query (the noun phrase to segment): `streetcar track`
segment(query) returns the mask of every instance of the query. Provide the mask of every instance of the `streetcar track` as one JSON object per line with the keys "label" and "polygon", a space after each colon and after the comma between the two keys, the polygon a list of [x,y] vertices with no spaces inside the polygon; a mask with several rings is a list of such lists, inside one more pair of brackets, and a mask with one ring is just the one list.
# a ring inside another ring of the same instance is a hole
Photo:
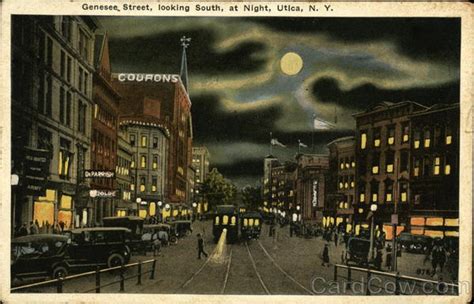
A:
{"label": "streetcar track", "polygon": [[255,260],[254,259],[250,251],[249,247],[247,243],[245,243],[249,256],[250,259],[255,272],[260,283],[267,295],[271,295],[271,294],[269,290],[265,284],[256,266]]}
{"label": "streetcar track", "polygon": [[210,255],[207,259],[197,271],[193,273],[189,279],[181,285],[179,289],[182,289],[185,288],[205,267],[209,262],[210,260]]}
{"label": "streetcar track", "polygon": [[270,260],[275,267],[281,272],[290,280],[298,286],[307,292],[308,294],[315,295],[315,293],[305,287],[300,283],[293,277],[286,272],[271,256],[266,249],[261,243],[260,240],[257,240],[258,243],[261,248],[265,254]]}
{"label": "streetcar track", "polygon": [[222,289],[221,290],[221,294],[224,294],[227,284],[230,272],[231,265],[232,259],[232,247],[231,247],[229,255],[229,258],[226,272]]}

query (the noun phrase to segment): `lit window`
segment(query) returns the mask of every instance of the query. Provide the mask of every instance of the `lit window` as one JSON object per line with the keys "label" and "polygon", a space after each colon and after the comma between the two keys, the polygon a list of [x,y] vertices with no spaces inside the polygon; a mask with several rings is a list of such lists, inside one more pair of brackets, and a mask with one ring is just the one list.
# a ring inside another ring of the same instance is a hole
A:
{"label": "lit window", "polygon": [[415,159],[414,164],[413,171],[413,175],[416,177],[418,177],[420,172],[419,173],[420,165],[420,161],[417,159]]}
{"label": "lit window", "polygon": [[227,225],[229,220],[229,218],[226,214],[225,216],[224,214],[222,222],[223,225]]}
{"label": "lit window", "polygon": [[133,158],[130,164],[130,168],[134,168],[135,166],[135,161]]}
{"label": "lit window", "polygon": [[215,218],[215,225],[219,225],[219,218],[217,215]]}
{"label": "lit window", "polygon": [[140,186],[140,190],[141,192],[145,192],[146,187],[144,186],[146,185],[142,184]]}
{"label": "lit window", "polygon": [[417,149],[420,147],[420,135],[419,131],[416,131],[414,134],[414,148]]}
{"label": "lit window", "polygon": [[348,189],[349,185],[347,181],[346,183],[345,181],[344,188]]}
{"label": "lit window", "polygon": [[378,198],[378,194],[377,193],[373,193],[372,196],[372,202],[376,202]]}
{"label": "lit window", "polygon": [[153,184],[151,190],[152,188],[152,192],[156,192],[157,189],[156,185]]}
{"label": "lit window", "polygon": [[430,146],[430,131],[428,130],[426,130],[424,134],[424,146],[425,148],[429,148]]}
{"label": "lit window", "polygon": [[352,188],[354,188],[355,184],[355,182],[353,181],[351,181],[350,186]]}
{"label": "lit window", "polygon": [[379,166],[373,166],[372,169],[372,173],[374,174],[378,174],[379,172]]}
{"label": "lit window", "polygon": [[409,126],[408,124],[404,124],[403,126],[402,124],[402,142],[405,143],[409,141]]}
{"label": "lit window", "polygon": [[248,226],[248,220],[247,219],[243,219],[243,224],[244,226]]}
{"label": "lit window", "polygon": [[142,155],[140,159],[140,164],[141,168],[146,168],[146,156]]}
{"label": "lit window", "polygon": [[407,200],[407,192],[402,192],[401,195],[401,200],[402,202],[406,202]]}
{"label": "lit window", "polygon": [[158,163],[158,158],[157,156],[153,156],[153,160],[152,167],[153,169],[157,169]]}
{"label": "lit window", "polygon": [[342,159],[340,162],[340,169],[344,169],[344,163]]}
{"label": "lit window", "polygon": [[394,144],[395,134],[395,128],[391,127],[392,128],[388,129],[388,134],[387,141],[388,145],[392,145]]}
{"label": "lit window", "polygon": [[452,130],[450,126],[447,126],[446,129],[446,134],[445,141],[446,145],[450,145],[452,142]]}
{"label": "lit window", "polygon": [[237,217],[233,216],[231,218],[231,224],[229,225],[235,226],[236,224],[236,218]]}
{"label": "lit window", "polygon": [[440,157],[435,157],[434,165],[434,169],[433,174],[435,175],[439,175],[440,173]]}
{"label": "lit window", "polygon": [[379,147],[380,145],[380,139],[374,139],[374,147]]}
{"label": "lit window", "polygon": [[361,139],[360,148],[362,149],[366,149],[367,141],[367,134],[365,133],[361,133]]}
{"label": "lit window", "polygon": [[354,168],[355,168],[355,161],[352,161],[351,163],[351,167]]}
{"label": "lit window", "polygon": [[380,147],[381,140],[380,137],[380,128],[377,128],[373,130],[374,146],[375,147]]}
{"label": "lit window", "polygon": [[142,134],[141,141],[141,146],[143,147],[147,147],[147,136],[143,135]]}
{"label": "lit window", "polygon": [[392,202],[392,193],[386,193],[386,201],[388,202]]}
{"label": "lit window", "polygon": [[365,194],[364,193],[360,193],[359,200],[361,202],[365,202]]}
{"label": "lit window", "polygon": [[392,173],[393,171],[393,164],[387,164],[386,171],[388,173]]}
{"label": "lit window", "polygon": [[343,182],[339,182],[339,188],[342,189],[343,187]]}
{"label": "lit window", "polygon": [[135,185],[134,184],[130,184],[130,190],[133,191],[135,190]]}
{"label": "lit window", "polygon": [[451,166],[450,164],[446,164],[445,167],[445,175],[450,175],[451,171]]}

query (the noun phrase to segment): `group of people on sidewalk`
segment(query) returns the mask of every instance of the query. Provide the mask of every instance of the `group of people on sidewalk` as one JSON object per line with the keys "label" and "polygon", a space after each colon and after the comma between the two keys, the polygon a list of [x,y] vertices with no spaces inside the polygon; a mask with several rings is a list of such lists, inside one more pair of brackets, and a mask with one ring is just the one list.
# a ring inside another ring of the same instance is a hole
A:
{"label": "group of people on sidewalk", "polygon": [[41,234],[60,234],[68,227],[66,222],[60,221],[55,221],[52,225],[47,221],[42,223],[40,227],[38,220],[30,221],[30,223],[25,222],[20,226],[16,226],[14,232],[14,237],[19,237],[28,235]]}

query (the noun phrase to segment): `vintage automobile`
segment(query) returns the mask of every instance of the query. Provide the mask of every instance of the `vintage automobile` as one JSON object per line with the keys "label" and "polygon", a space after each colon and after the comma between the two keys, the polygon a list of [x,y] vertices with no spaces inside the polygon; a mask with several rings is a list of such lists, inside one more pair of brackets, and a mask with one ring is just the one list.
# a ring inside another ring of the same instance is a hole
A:
{"label": "vintage automobile", "polygon": [[144,225],[143,228],[143,236],[149,237],[146,235],[151,235],[149,236],[151,240],[153,239],[153,235],[156,234],[161,242],[162,245],[175,244],[177,241],[176,233],[173,233],[170,225],[161,223],[159,224],[154,224]]}
{"label": "vintage automobile", "polygon": [[409,242],[407,248],[406,247],[407,252],[416,253],[420,253],[425,254],[431,251],[431,249],[433,245],[433,240],[431,237],[423,235],[414,235],[411,242]]}
{"label": "vintage automobile", "polygon": [[71,241],[67,249],[66,264],[70,267],[106,266],[111,267],[119,266],[129,262],[131,255],[131,251],[127,241],[127,236],[131,233],[130,229],[118,227],[97,227],[95,228],[88,228],[74,229],[68,232]]}
{"label": "vintage automobile", "polygon": [[213,230],[214,242],[217,243],[224,229],[228,230],[227,231],[226,239],[228,243],[233,243],[237,241],[239,232],[238,225],[238,213],[235,206],[231,205],[217,205],[213,223]]}
{"label": "vintage automobile", "polygon": [[127,245],[131,248],[132,252],[146,254],[147,248],[151,248],[151,243],[143,240],[142,238],[144,222],[145,221],[143,218],[135,216],[123,216],[119,217],[107,217],[103,218],[103,227],[121,227],[126,228],[130,230],[130,232],[127,236]]}
{"label": "vintage automobile", "polygon": [[240,219],[241,217],[240,233],[241,231],[241,239],[244,240],[257,239],[260,237],[262,222],[263,220],[261,214],[257,212],[246,212],[241,214]]}
{"label": "vintage automobile", "polygon": [[176,220],[167,222],[171,227],[171,230],[175,232],[176,237],[180,238],[191,234],[193,230],[192,229],[192,221],[190,220]]}
{"label": "vintage automobile", "polygon": [[47,234],[35,234],[16,238],[12,240],[11,247],[11,282],[16,278],[35,277],[48,277],[57,278],[61,276],[67,276],[69,268],[65,260],[68,244],[68,237],[63,235]]}
{"label": "vintage automobile", "polygon": [[368,256],[370,249],[370,241],[364,238],[355,237],[351,237],[348,241],[346,251],[346,263],[352,262],[360,266],[368,266]]}
{"label": "vintage automobile", "polygon": [[414,240],[414,235],[411,234],[406,232],[403,232],[397,237],[397,241],[400,245],[403,250],[407,250]]}

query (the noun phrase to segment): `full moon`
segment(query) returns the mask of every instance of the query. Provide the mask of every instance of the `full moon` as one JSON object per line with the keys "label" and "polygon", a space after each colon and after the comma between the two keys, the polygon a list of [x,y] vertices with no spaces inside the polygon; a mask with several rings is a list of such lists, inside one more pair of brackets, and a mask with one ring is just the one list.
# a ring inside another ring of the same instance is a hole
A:
{"label": "full moon", "polygon": [[282,72],[287,75],[294,75],[298,74],[301,70],[303,66],[303,61],[301,57],[301,56],[296,53],[292,52],[288,52],[281,58],[280,63],[280,67]]}

